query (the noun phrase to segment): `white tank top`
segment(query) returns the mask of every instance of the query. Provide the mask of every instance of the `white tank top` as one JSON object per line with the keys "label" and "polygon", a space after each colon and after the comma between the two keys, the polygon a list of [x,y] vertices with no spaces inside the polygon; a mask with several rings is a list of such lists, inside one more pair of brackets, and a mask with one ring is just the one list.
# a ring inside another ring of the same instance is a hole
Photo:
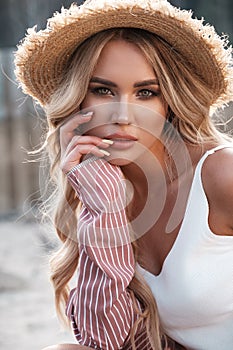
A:
{"label": "white tank top", "polygon": [[162,325],[166,334],[190,350],[233,350],[233,236],[223,236],[214,234],[208,224],[208,218],[209,210],[207,198],[204,191],[201,176],[201,171],[203,163],[208,156],[216,151],[228,146],[219,146],[206,152],[199,162],[195,171],[184,217],[179,233],[173,246],[165,260],[160,274],[156,276],[137,265],[137,269],[141,273],[151,289],[157,303]]}

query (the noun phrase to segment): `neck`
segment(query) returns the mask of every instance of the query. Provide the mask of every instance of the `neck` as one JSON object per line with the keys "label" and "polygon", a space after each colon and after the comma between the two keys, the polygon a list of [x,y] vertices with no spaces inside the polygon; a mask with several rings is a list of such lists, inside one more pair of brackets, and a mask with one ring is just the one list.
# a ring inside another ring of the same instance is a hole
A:
{"label": "neck", "polygon": [[187,182],[191,181],[193,173],[193,168],[200,157],[200,147],[195,147],[190,149],[182,144],[181,146],[174,147],[172,157],[168,157],[167,153],[163,147],[157,147],[156,151],[145,153],[137,159],[137,161],[121,167],[124,174],[131,184],[129,188],[129,197],[132,199],[128,207],[128,213],[131,218],[137,216],[144,207],[146,202],[155,203],[163,203],[168,194],[168,193],[173,194],[175,193],[178,182],[183,181],[187,178]]}

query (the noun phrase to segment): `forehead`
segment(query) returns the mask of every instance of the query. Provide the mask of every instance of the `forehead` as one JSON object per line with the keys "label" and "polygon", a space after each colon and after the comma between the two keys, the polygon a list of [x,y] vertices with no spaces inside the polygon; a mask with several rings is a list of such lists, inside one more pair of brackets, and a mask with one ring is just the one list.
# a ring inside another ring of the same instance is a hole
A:
{"label": "forehead", "polygon": [[141,75],[145,75],[144,78],[149,77],[156,77],[152,66],[147,59],[139,47],[132,43],[120,39],[118,40],[113,40],[107,43],[103,49],[99,57],[97,64],[93,73],[93,75],[101,74],[114,75],[119,78],[123,78],[124,75],[134,75],[136,79],[136,77]]}

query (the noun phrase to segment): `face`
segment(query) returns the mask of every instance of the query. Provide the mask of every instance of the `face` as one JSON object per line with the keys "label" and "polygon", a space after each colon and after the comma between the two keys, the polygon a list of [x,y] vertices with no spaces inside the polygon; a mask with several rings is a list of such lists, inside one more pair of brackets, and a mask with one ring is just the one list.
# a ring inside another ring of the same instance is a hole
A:
{"label": "face", "polygon": [[85,134],[92,135],[107,139],[111,139],[114,143],[108,150],[111,155],[110,162],[120,165],[124,165],[133,161],[150,150],[155,155],[161,151],[161,137],[167,111],[167,107],[162,98],[157,78],[152,67],[138,47],[122,40],[115,40],[108,43],[103,50],[93,73],[86,96],[81,106],[82,109],[94,111],[93,119],[84,131]]}

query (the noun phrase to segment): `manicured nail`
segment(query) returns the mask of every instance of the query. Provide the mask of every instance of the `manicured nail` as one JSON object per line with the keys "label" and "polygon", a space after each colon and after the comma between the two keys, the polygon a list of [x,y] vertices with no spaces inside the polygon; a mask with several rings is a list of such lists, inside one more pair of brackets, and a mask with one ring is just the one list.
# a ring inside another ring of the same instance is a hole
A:
{"label": "manicured nail", "polygon": [[81,116],[85,118],[91,117],[93,114],[93,112],[92,111],[88,111],[90,112],[81,113]]}
{"label": "manicured nail", "polygon": [[108,144],[112,145],[113,143],[113,141],[108,139],[102,139],[102,142]]}
{"label": "manicured nail", "polygon": [[100,149],[99,148],[100,152],[102,152],[104,155],[109,156],[110,156],[110,153],[104,150]]}

